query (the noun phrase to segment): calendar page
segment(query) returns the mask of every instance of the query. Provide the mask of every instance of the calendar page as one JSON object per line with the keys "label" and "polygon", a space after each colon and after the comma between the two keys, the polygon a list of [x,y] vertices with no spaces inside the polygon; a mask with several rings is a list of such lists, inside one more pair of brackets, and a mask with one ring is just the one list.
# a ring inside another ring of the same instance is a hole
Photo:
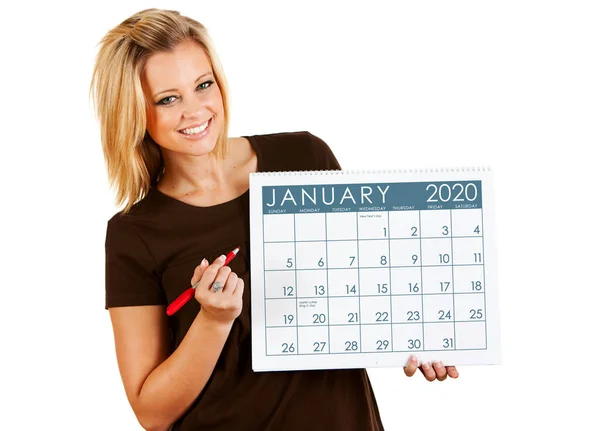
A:
{"label": "calendar page", "polygon": [[259,173],[250,175],[252,358],[254,371],[298,370],[405,366],[411,353],[423,361],[441,360],[447,365],[500,364],[499,306],[497,293],[492,172],[485,168],[447,169],[381,172],[330,171]]}

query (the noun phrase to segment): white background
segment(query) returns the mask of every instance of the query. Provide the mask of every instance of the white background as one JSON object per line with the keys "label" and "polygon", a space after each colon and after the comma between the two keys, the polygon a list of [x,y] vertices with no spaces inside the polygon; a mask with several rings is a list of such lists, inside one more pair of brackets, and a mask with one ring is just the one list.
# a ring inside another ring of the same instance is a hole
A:
{"label": "white background", "polygon": [[329,143],[344,168],[396,168],[489,165],[495,170],[503,365],[462,367],[460,379],[429,383],[419,375],[408,379],[400,368],[369,370],[386,430],[427,429],[520,429],[549,427],[598,430],[598,337],[600,242],[598,157],[594,155],[600,139],[600,8],[596,1],[455,1],[288,2],[172,1],[64,2],[13,2],[2,7],[0,67],[3,101],[0,115],[2,146],[2,287],[0,395],[3,400],[1,415],[2,429],[139,430],[125,397],[118,372],[108,312],[104,308],[104,241],[106,222],[116,211],[106,178],[97,125],[87,94],[97,44],[106,31],[140,9],[165,6],[191,16],[207,26],[218,48],[232,89],[232,135],[308,130]]}

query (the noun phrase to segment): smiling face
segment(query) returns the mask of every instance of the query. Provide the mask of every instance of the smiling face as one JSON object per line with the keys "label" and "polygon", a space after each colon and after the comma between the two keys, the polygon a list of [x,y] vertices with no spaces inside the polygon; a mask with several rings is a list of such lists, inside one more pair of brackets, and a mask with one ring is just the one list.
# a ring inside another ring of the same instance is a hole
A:
{"label": "smiling face", "polygon": [[153,54],[147,61],[142,78],[142,82],[148,105],[146,112],[147,116],[147,131],[152,138],[161,148],[165,158],[175,157],[185,155],[198,156],[206,154],[214,149],[223,123],[224,111],[221,93],[213,73],[210,60],[201,46],[194,41],[183,41],[171,51]]}

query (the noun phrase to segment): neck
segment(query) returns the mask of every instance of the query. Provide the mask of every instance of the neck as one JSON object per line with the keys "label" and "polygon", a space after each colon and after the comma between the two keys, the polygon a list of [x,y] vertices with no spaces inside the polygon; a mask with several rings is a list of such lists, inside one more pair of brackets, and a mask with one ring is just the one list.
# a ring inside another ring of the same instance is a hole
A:
{"label": "neck", "polygon": [[212,155],[208,154],[200,156],[192,156],[178,157],[163,153],[165,168],[163,175],[160,180],[158,186],[160,190],[169,194],[178,196],[192,194],[201,195],[215,191],[223,187],[226,182],[226,173],[224,160],[219,160]]}

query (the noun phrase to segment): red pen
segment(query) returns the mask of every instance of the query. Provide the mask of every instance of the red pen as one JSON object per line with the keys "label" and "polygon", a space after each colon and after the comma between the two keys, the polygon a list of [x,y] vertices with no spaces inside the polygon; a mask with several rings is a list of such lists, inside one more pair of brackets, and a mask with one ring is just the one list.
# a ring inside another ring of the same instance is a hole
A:
{"label": "red pen", "polygon": [[[192,298],[194,297],[194,292],[200,281],[200,280],[195,284],[186,290],[178,297],[167,307],[166,314],[170,316],[174,314],[185,304]],[[239,246],[227,254],[225,261],[223,266],[227,265],[237,254],[240,248]]]}

